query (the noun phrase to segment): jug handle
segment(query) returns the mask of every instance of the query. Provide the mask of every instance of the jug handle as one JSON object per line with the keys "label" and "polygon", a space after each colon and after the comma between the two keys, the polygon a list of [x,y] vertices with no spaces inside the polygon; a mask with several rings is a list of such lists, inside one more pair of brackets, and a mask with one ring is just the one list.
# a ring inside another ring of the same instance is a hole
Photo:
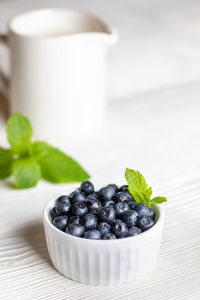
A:
{"label": "jug handle", "polygon": [[[9,92],[9,79],[6,74],[5,75],[0,65],[0,80],[1,88],[3,93],[6,97],[7,98],[8,98]],[[3,44],[9,51],[8,39],[8,35],[4,34],[0,34],[0,44]]]}

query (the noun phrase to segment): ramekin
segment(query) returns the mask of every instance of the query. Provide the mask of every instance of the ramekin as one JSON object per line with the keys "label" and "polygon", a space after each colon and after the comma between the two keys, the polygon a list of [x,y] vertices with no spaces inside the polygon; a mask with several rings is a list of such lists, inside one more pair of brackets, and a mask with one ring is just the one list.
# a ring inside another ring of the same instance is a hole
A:
{"label": "ramekin", "polygon": [[44,209],[43,220],[47,245],[50,257],[55,269],[65,276],[71,279],[85,284],[98,285],[111,285],[125,283],[133,280],[137,280],[146,276],[153,268],[159,253],[162,235],[163,223],[164,219],[163,210],[160,206],[155,205],[154,208],[156,210],[157,218],[156,223],[151,229],[136,236],[113,240],[93,240],[75,237],[59,230],[51,224],[50,210],[54,207],[56,198],[48,202]]}

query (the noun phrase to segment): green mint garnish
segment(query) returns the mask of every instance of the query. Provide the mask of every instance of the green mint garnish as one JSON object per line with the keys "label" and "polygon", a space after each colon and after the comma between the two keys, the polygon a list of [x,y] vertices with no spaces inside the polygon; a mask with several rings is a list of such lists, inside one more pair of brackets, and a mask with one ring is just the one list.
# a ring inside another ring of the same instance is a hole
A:
{"label": "green mint garnish", "polygon": [[11,146],[11,149],[14,154],[23,155],[27,153],[29,149],[31,141],[32,133],[32,129],[31,125],[29,121],[26,117],[19,113],[15,113],[15,114],[11,116],[8,120],[7,125],[7,137],[9,142]]}
{"label": "green mint garnish", "polygon": [[11,149],[6,149],[0,148],[0,179],[4,179],[12,174],[14,178],[16,187],[20,189],[33,187],[37,185],[38,181],[42,178],[48,181],[58,183],[64,182],[69,183],[87,180],[89,177],[88,173],[81,167],[79,163],[58,149],[44,142],[37,141],[33,142],[31,141],[32,135],[32,128],[28,119],[20,113],[16,113],[8,119],[7,126],[7,137],[11,147]]}
{"label": "green mint garnish", "polygon": [[11,168],[13,159],[12,156],[12,152],[10,150],[4,149],[0,147],[0,179],[3,179],[11,175]]}
{"label": "green mint garnish", "polygon": [[148,206],[149,206],[153,204],[159,204],[167,201],[168,200],[164,197],[156,197],[152,199],[151,200],[152,192],[152,188],[148,186],[144,177],[139,171],[132,170],[127,168],[125,172],[125,177],[127,181],[128,185],[129,192],[130,192],[134,199],[137,203],[144,203]]}
{"label": "green mint garnish", "polygon": [[15,181],[16,187],[20,189],[32,187],[36,186],[38,182],[41,178],[41,170],[40,166],[35,160],[30,157],[26,158],[20,158],[14,161],[12,168],[12,173],[14,177]]}
{"label": "green mint garnish", "polygon": [[163,197],[159,196],[157,197],[156,197],[150,200],[150,204],[154,204],[155,203],[156,204],[160,204],[167,201],[166,197]]}
{"label": "green mint garnish", "polygon": [[35,159],[40,165],[42,173],[43,178],[51,182],[57,183],[66,182],[74,182],[87,180],[89,176],[85,170],[73,159],[65,154],[58,149],[51,146],[44,142],[34,142],[31,146],[32,154]]}

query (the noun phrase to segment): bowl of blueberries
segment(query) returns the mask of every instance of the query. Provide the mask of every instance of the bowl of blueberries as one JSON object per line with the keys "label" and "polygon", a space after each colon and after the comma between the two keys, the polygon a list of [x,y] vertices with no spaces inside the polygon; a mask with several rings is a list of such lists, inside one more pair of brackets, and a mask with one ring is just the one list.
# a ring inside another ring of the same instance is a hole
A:
{"label": "bowl of blueberries", "polygon": [[83,181],[80,187],[72,191],[62,194],[48,202],[44,210],[43,220],[47,245],[50,257],[54,266],[60,273],[69,278],[82,283],[96,285],[107,285],[124,283],[133,280],[141,279],[152,270],[159,252],[162,234],[163,220],[163,208],[154,203],[150,208],[144,203],[137,203],[129,191],[127,184],[119,187],[115,184],[109,184],[96,190],[91,181]]}

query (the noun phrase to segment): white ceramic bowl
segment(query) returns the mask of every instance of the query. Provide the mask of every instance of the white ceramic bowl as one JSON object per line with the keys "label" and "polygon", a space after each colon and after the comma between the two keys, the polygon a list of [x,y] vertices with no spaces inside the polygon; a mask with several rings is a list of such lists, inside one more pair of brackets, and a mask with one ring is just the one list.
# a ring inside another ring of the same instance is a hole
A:
{"label": "white ceramic bowl", "polygon": [[149,230],[136,236],[121,239],[111,240],[91,240],[82,238],[78,238],[63,232],[54,227],[51,222],[50,210],[54,207],[56,199],[53,199],[45,206],[43,218],[46,240],[49,253],[51,260],[55,268],[63,275],[71,279],[82,283],[96,285],[108,285],[124,283],[133,280],[141,279],[151,271],[155,264],[159,252],[162,234],[163,222],[163,209],[155,204],[154,209],[156,210],[157,216],[156,224]]}

